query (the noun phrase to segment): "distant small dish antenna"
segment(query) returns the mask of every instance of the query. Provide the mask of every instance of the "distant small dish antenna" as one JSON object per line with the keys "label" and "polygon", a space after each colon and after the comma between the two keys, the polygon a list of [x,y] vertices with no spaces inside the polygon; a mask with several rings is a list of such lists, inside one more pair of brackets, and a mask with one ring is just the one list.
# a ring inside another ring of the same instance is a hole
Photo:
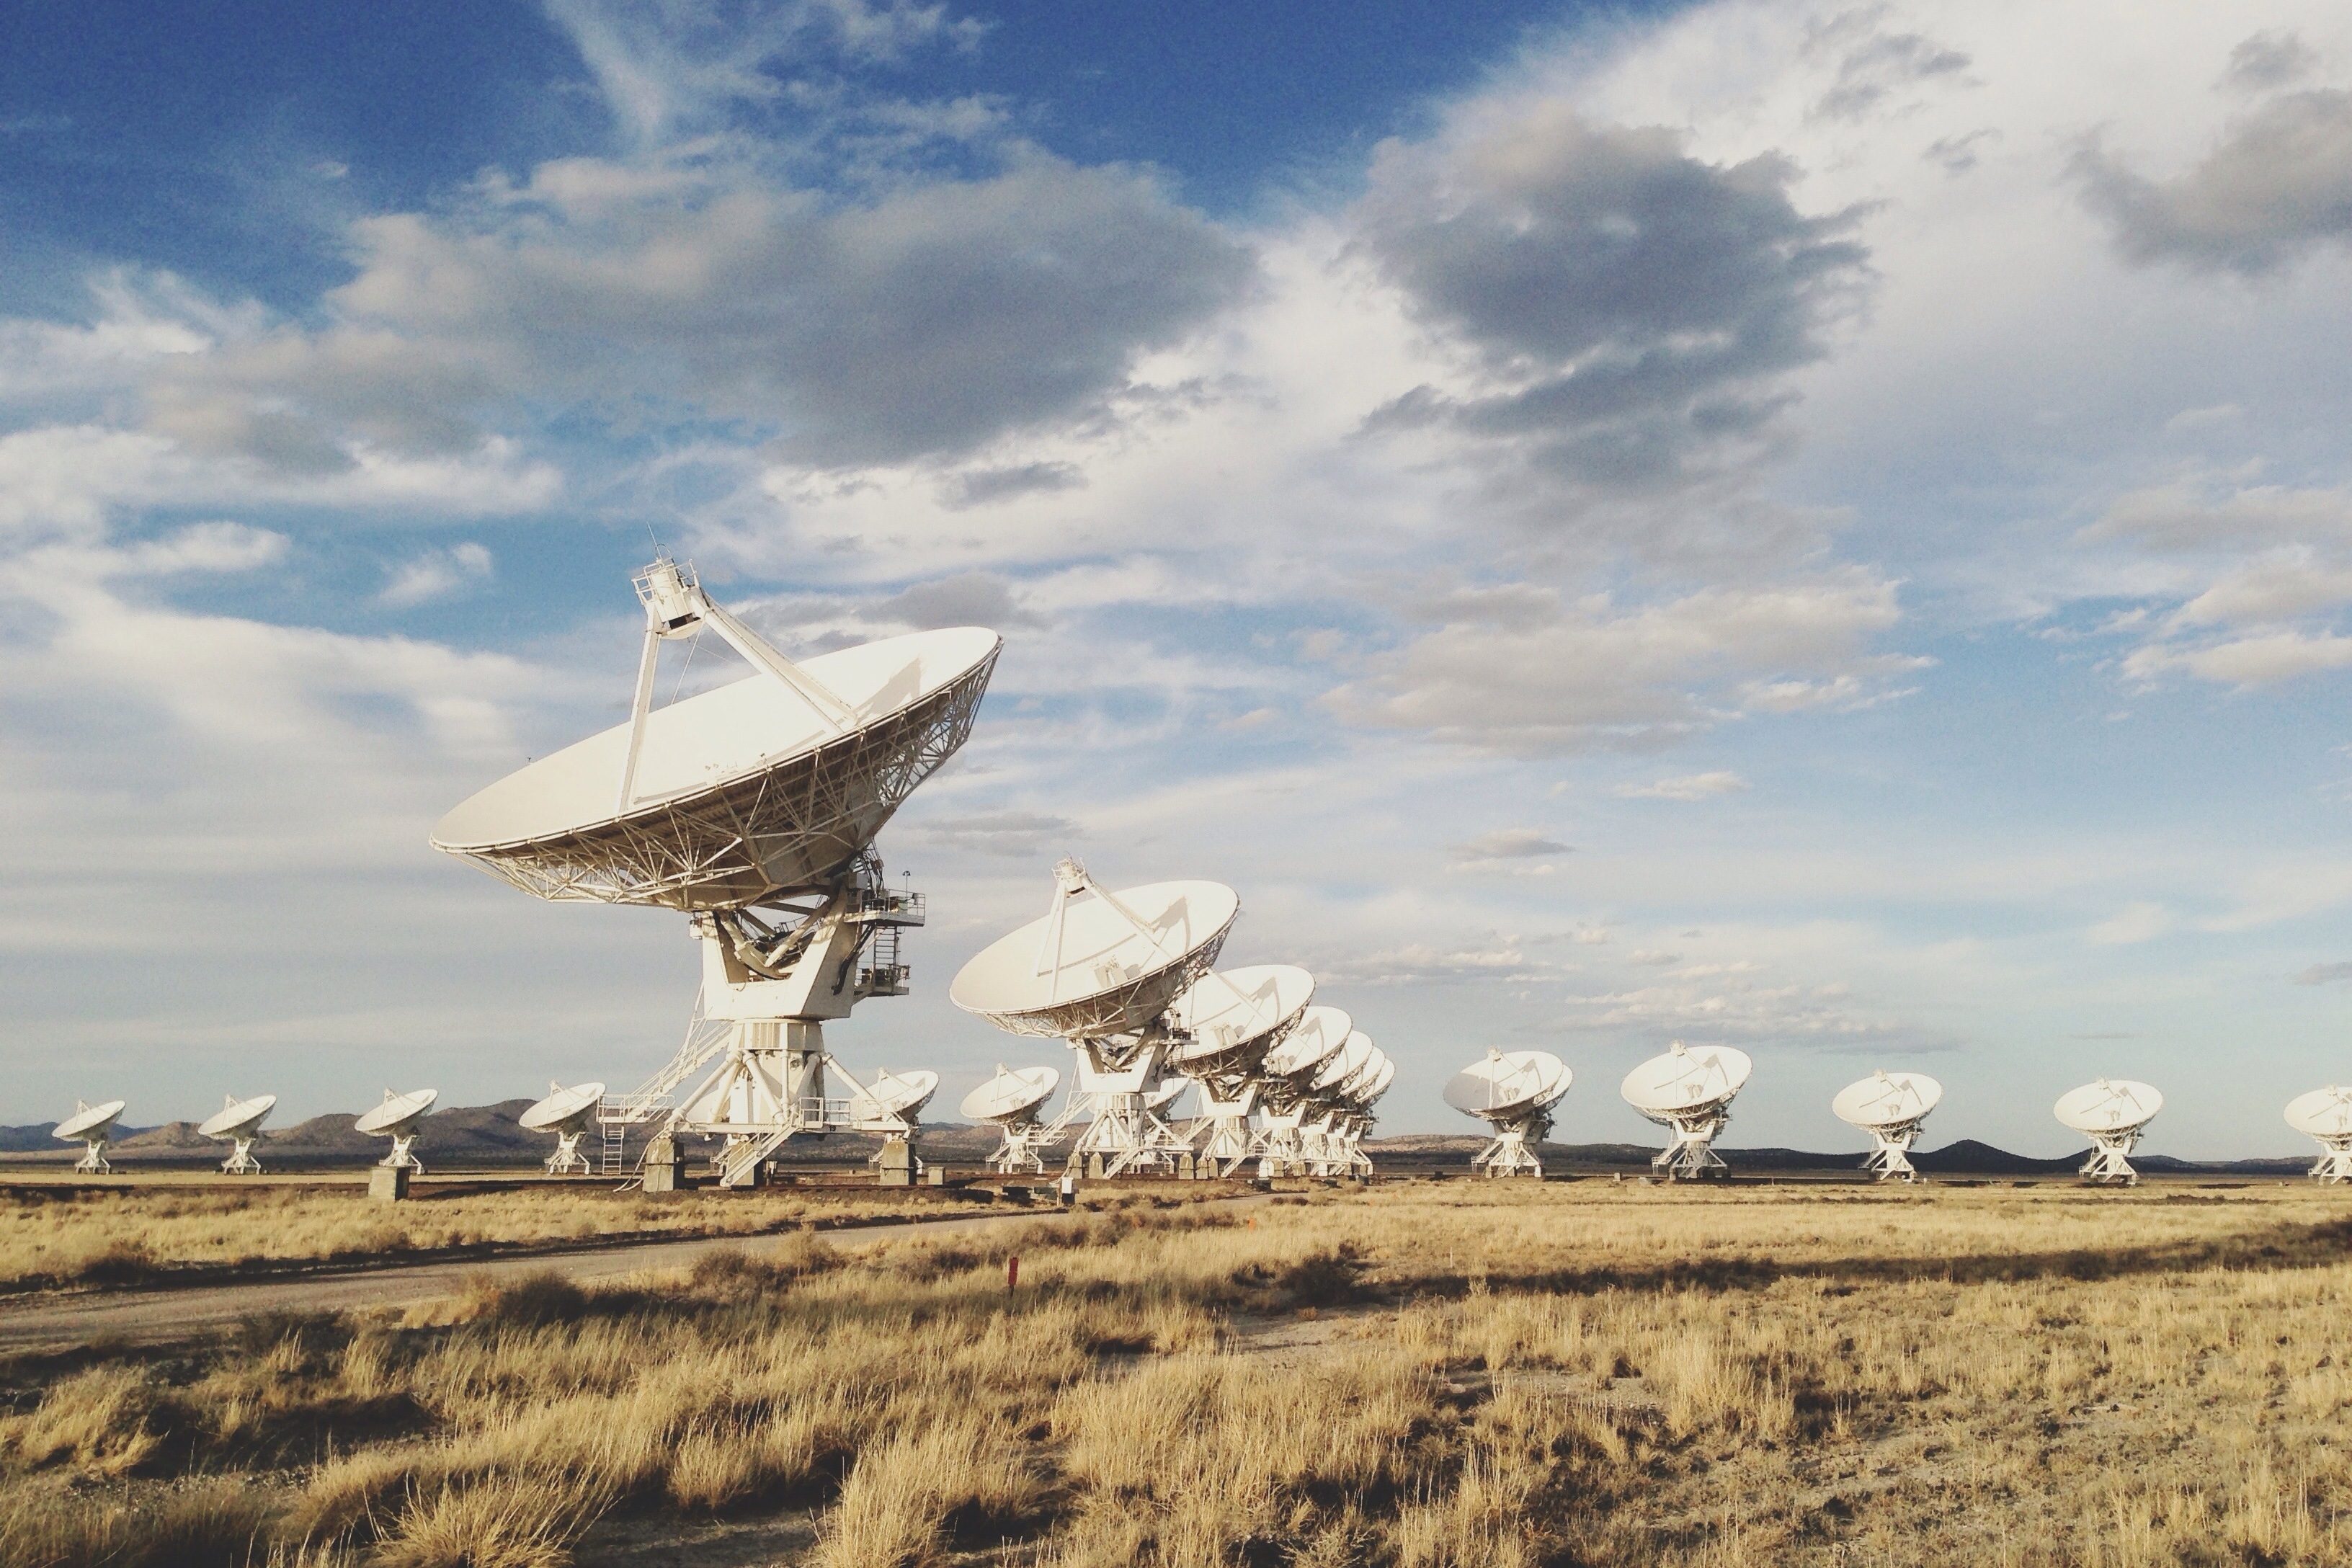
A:
{"label": "distant small dish antenna", "polygon": [[249,1152],[258,1136],[260,1127],[273,1110],[277,1102],[276,1095],[262,1095],[241,1100],[233,1095],[226,1096],[224,1109],[202,1123],[197,1130],[202,1137],[233,1143],[233,1152],[221,1166],[225,1174],[259,1174],[262,1168]]}
{"label": "distant small dish antenna", "polygon": [[1907,1155],[1923,1131],[1925,1120],[1939,1102],[1944,1089],[1938,1081],[1923,1074],[1881,1070],[1840,1090],[1832,1102],[1832,1112],[1841,1120],[1873,1135],[1875,1146],[1862,1168],[1874,1172],[1878,1180],[1916,1181],[1917,1174]]}
{"label": "distant small dish antenna", "polygon": [[1711,1146],[1731,1118],[1730,1104],[1751,1076],[1753,1065],[1747,1054],[1730,1047],[1689,1047],[1675,1040],[1667,1052],[1641,1064],[1625,1077],[1620,1090],[1626,1102],[1647,1120],[1672,1130],[1674,1136],[1667,1148],[1653,1160],[1654,1170],[1673,1179],[1698,1179],[1712,1170],[1728,1169]]}
{"label": "distant small dish antenna", "polygon": [[999,1065],[993,1077],[966,1096],[960,1105],[960,1114],[968,1120],[997,1126],[1003,1139],[989,1161],[1000,1173],[1043,1173],[1044,1167],[1039,1139],[1040,1112],[1057,1089],[1062,1076],[1057,1068],[1043,1066],[1013,1069]]}
{"label": "distant small dish antenna", "polygon": [[76,1113],[56,1125],[53,1135],[61,1141],[84,1142],[85,1153],[72,1168],[76,1173],[101,1174],[111,1173],[111,1165],[103,1155],[116,1123],[127,1102],[119,1099],[93,1106],[78,1100]]}
{"label": "distant small dish antenna", "polygon": [[1488,1122],[1494,1135],[1490,1143],[1473,1159],[1473,1169],[1483,1169],[1489,1177],[1543,1174],[1536,1148],[1551,1129],[1550,1109],[1566,1094],[1573,1080],[1572,1070],[1552,1053],[1529,1050],[1508,1052],[1490,1048],[1486,1058],[1457,1073],[1447,1084],[1442,1096],[1452,1109]]}
{"label": "distant small dish antenna", "polygon": [[575,1167],[580,1174],[591,1174],[591,1165],[578,1147],[601,1107],[605,1087],[602,1082],[581,1083],[569,1089],[551,1080],[550,1094],[523,1111],[517,1121],[521,1129],[535,1131],[552,1131],[558,1135],[558,1147],[543,1164],[546,1174],[564,1174]]}
{"label": "distant small dish antenna", "polygon": [[2094,1152],[2078,1173],[2084,1181],[2095,1184],[2116,1183],[2136,1186],[2139,1177],[2126,1158],[2139,1141],[2147,1125],[2163,1107],[2163,1097],[2158,1089],[2140,1080],[2101,1079],[2063,1095],[2053,1106],[2053,1114],[2063,1126],[2091,1138]]}
{"label": "distant small dish antenna", "polygon": [[437,1100],[437,1090],[427,1089],[397,1095],[387,1088],[383,1102],[356,1119],[353,1131],[366,1136],[388,1136],[392,1142],[391,1152],[379,1164],[387,1167],[405,1167],[422,1175],[425,1167],[415,1158],[411,1149],[418,1134],[418,1123]]}
{"label": "distant small dish antenna", "polygon": [[2296,1097],[2285,1109],[2284,1117],[2291,1129],[2318,1140],[2324,1152],[2308,1174],[2320,1184],[2336,1184],[2352,1179],[2352,1089],[2331,1086]]}
{"label": "distant small dish antenna", "polygon": [[1178,1038],[1172,1064],[1199,1084],[1201,1113],[1207,1131],[1197,1154],[1202,1168],[1231,1177],[1259,1148],[1264,1135],[1253,1132],[1249,1121],[1258,1103],[1264,1061],[1297,1027],[1316,992],[1313,974],[1299,966],[1276,963],[1213,971],[1180,997],[1167,1017]]}

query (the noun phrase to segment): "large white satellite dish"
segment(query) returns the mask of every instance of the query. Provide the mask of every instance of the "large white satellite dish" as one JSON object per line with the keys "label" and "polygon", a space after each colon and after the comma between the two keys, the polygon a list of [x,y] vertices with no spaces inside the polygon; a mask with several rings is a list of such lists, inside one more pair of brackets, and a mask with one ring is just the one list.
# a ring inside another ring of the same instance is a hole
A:
{"label": "large white satellite dish", "polygon": [[592,1173],[589,1163],[578,1148],[602,1105],[605,1086],[601,1080],[578,1084],[568,1089],[551,1080],[549,1095],[522,1111],[517,1121],[526,1131],[556,1132],[559,1145],[543,1165],[548,1175],[563,1174],[575,1167],[583,1175]]}
{"label": "large white satellite dish", "polygon": [[221,1167],[225,1173],[259,1173],[262,1168],[250,1152],[262,1123],[276,1107],[277,1096],[266,1094],[241,1100],[233,1095],[226,1096],[224,1109],[202,1123],[197,1130],[203,1137],[233,1143],[233,1152]]}
{"label": "large white satellite dish", "polygon": [[1750,1077],[1753,1064],[1745,1053],[1729,1047],[1688,1047],[1675,1040],[1667,1052],[1636,1066],[1623,1079],[1620,1091],[1627,1103],[1643,1117],[1674,1131],[1669,1146],[1653,1160],[1654,1169],[1675,1178],[1696,1179],[1711,1170],[1726,1168],[1711,1144],[1730,1119],[1730,1103]]}
{"label": "large white satellite dish", "polygon": [[1191,1076],[1207,1079],[1246,1078],[1294,1026],[1311,1002],[1315,987],[1313,976],[1304,969],[1289,964],[1267,964],[1213,971],[1177,999],[1169,1017],[1183,1038],[1171,1059]]}
{"label": "large white satellite dish", "polygon": [[[1097,886],[1076,861],[1066,859],[1055,868],[1056,889],[1048,913],[991,944],[965,964],[950,986],[952,1003],[1012,1034],[1094,1043],[1141,1036],[1158,1025],[1173,1002],[1211,969],[1238,911],[1238,896],[1223,884],[1200,880],[1167,881],[1108,892]],[[1129,1052],[1110,1052],[1106,1058],[1114,1066]]]}
{"label": "large white satellite dish", "polygon": [[1842,1089],[1832,1100],[1832,1112],[1841,1120],[1873,1135],[1875,1143],[1863,1168],[1876,1172],[1878,1181],[1898,1178],[1915,1182],[1917,1174],[1907,1156],[1921,1132],[1926,1117],[1939,1102],[1944,1089],[1937,1080],[1923,1074],[1879,1071]]}
{"label": "large white satellite dish", "polygon": [[2091,1138],[2094,1151],[2078,1173],[2087,1182],[2137,1184],[2138,1175],[2126,1158],[2138,1142],[2147,1122],[2160,1110],[2164,1100],[2160,1091],[2139,1080],[2102,1079],[2063,1094],[2053,1106],[2053,1115],[2064,1126]]}
{"label": "large white satellite dish", "polygon": [[1341,1047],[1318,1067],[1307,1084],[1307,1093],[1319,1099],[1331,1099],[1342,1086],[1370,1065],[1376,1047],[1370,1037],[1359,1030],[1353,1030],[1343,1040]]}
{"label": "large white satellite dish", "polygon": [[385,1136],[391,1139],[391,1151],[380,1164],[386,1167],[405,1167],[422,1175],[424,1168],[411,1152],[418,1133],[418,1123],[437,1100],[437,1089],[427,1089],[399,1094],[386,1089],[384,1101],[356,1118],[353,1131],[369,1136]]}
{"label": "large white satellite dish", "polygon": [[1344,1048],[1354,1026],[1350,1015],[1337,1007],[1318,1004],[1306,1008],[1290,1032],[1263,1060],[1260,1069],[1271,1087],[1279,1084],[1286,1087],[1274,1095],[1278,1099],[1304,1089],[1307,1081],[1331,1058]]}
{"label": "large white satellite dish", "polygon": [[1507,1052],[1490,1048],[1487,1056],[1454,1076],[1442,1093],[1451,1108],[1490,1123],[1493,1139],[1473,1160],[1473,1169],[1484,1169],[1490,1178],[1525,1174],[1541,1177],[1541,1165],[1536,1149],[1550,1128],[1549,1108],[1564,1096],[1573,1080],[1572,1071],[1554,1054],[1532,1050]]}
{"label": "large white satellite dish", "polygon": [[993,1077],[966,1096],[960,1106],[961,1116],[999,1127],[1003,1139],[989,1162],[1001,1174],[1044,1172],[1039,1137],[1040,1110],[1050,1100],[1060,1082],[1059,1069],[1042,1066],[1013,1070],[1000,1064]]}
{"label": "large white satellite dish", "polygon": [[1175,1172],[1191,1153],[1190,1142],[1160,1115],[1172,1097],[1155,1100],[1171,1049],[1180,1042],[1168,1016],[1176,1000],[1211,971],[1239,911],[1238,897],[1229,886],[1204,880],[1166,881],[1111,891],[1099,886],[1076,859],[1059,861],[1047,913],[986,947],[964,965],[950,986],[951,1002],[1013,1035],[1063,1038],[1077,1056],[1072,1097],[1054,1129],[1056,1133],[1084,1109],[1094,1116],[1070,1153],[1071,1165],[1108,1177],[1144,1169]]}
{"label": "large white satellite dish", "polygon": [[2323,1154],[2308,1174],[2320,1184],[2336,1184],[2352,1179],[2352,1089],[2331,1086],[2299,1096],[2285,1107],[2285,1122],[2294,1130],[2319,1141]]}
{"label": "large white satellite dish", "polygon": [[[658,1120],[665,1148],[681,1132],[725,1137],[719,1184],[749,1184],[786,1139],[848,1126],[852,1108],[873,1098],[824,1047],[822,1026],[866,996],[906,994],[908,968],[899,958],[900,933],[926,918],[920,896],[889,888],[871,842],[905,798],[965,742],[1002,645],[994,632],[962,626],[888,638],[793,662],[702,591],[690,566],[663,556],[635,579],[647,620],[630,720],[533,763],[463,801],[434,829],[433,843],[541,898],[659,906],[693,913],[704,954],[702,1002],[678,1057],[635,1092],[602,1103],[596,1117],[610,1128]],[[753,667],[753,675],[658,709],[652,704],[662,644],[710,631]],[[828,1070],[847,1083],[848,1096],[827,1090]]]}
{"label": "large white satellite dish", "polygon": [[85,1153],[73,1168],[79,1173],[111,1173],[111,1165],[103,1155],[115,1125],[127,1102],[118,1099],[94,1106],[77,1100],[77,1112],[57,1124],[52,1135],[62,1142],[79,1142],[85,1144]]}

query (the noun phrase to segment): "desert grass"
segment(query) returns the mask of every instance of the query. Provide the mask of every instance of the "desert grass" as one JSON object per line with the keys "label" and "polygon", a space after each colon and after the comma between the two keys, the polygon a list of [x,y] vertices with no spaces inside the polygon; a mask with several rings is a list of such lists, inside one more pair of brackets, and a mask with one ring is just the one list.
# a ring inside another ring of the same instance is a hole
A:
{"label": "desert grass", "polygon": [[351,1190],[275,1186],[216,1191],[18,1188],[0,1198],[0,1291],[52,1286],[144,1282],[177,1270],[380,1258],[499,1245],[549,1245],[618,1237],[757,1236],[821,1223],[901,1214],[930,1198],[822,1189],[683,1194],[656,1198],[586,1184],[429,1197],[397,1205],[364,1204]]}
{"label": "desert grass", "polygon": [[0,1435],[0,1563],[203,1562],[543,1567],[599,1559],[599,1521],[634,1515],[814,1514],[822,1568],[961,1563],[1094,1568],[1118,1564],[1472,1565],[1705,1563],[2310,1564],[2352,1562],[2352,1207],[2342,1195],[2279,1188],[2086,1194],[2069,1189],[1665,1189],[1454,1181],[1259,1203],[1131,1210],[841,1251],[809,1232],[709,1256],[689,1274],[585,1291],[546,1274],[387,1316],[265,1321],[204,1355],[100,1354],[15,1370]]}

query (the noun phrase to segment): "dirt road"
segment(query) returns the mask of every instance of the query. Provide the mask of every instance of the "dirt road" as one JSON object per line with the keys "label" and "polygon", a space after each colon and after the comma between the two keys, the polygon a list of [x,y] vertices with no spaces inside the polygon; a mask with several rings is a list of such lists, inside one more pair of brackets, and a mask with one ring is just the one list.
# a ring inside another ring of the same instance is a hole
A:
{"label": "dirt road", "polygon": [[[210,1337],[250,1315],[276,1311],[317,1312],[403,1306],[457,1294],[469,1275],[511,1278],[551,1268],[576,1281],[607,1279],[644,1270],[685,1268],[707,1251],[729,1247],[758,1247],[772,1237],[715,1237],[654,1242],[592,1250],[515,1255],[489,1260],[422,1262],[357,1272],[74,1296],[25,1297],[0,1306],[0,1355],[61,1352],[100,1340],[133,1343],[163,1343]],[[1013,1211],[827,1232],[830,1245],[851,1250],[911,1233],[930,1237],[1021,1220],[1056,1222],[1056,1212]]]}

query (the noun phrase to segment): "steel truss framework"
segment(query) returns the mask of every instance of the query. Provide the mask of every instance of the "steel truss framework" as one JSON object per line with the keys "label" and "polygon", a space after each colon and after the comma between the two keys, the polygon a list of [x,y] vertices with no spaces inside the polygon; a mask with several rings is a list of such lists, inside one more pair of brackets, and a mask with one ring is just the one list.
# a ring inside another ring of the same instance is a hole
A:
{"label": "steel truss framework", "polygon": [[903,800],[966,741],[996,661],[994,653],[963,678],[882,723],[841,737],[719,790],[698,794],[679,803],[645,807],[570,834],[461,852],[463,857],[533,896],[546,900],[657,905],[689,911],[739,909],[763,900],[777,890],[823,886],[860,853]]}
{"label": "steel truss framework", "polygon": [[225,1174],[257,1174],[262,1173],[262,1166],[250,1153],[257,1137],[257,1133],[233,1136],[233,1152],[224,1162],[221,1168]]}
{"label": "steel truss framework", "polygon": [[2077,1173],[2084,1182],[2095,1184],[2113,1184],[2137,1185],[2138,1175],[2127,1158],[2141,1138],[2144,1130],[2140,1125],[2112,1131],[2091,1131],[2086,1134],[2092,1139],[2093,1152]]}
{"label": "steel truss framework", "polygon": [[1895,1179],[1916,1182],[1918,1174],[1907,1156],[1924,1131],[1924,1118],[1895,1127],[1873,1127],[1866,1129],[1873,1136],[1874,1148],[1863,1163],[1863,1169],[1874,1172],[1879,1182]]}
{"label": "steel truss framework", "polygon": [[72,1168],[75,1173],[111,1174],[112,1167],[103,1153],[110,1140],[106,1135],[83,1139],[86,1152]]}
{"label": "steel truss framework", "polygon": [[575,1169],[583,1175],[593,1173],[588,1159],[580,1152],[580,1146],[588,1130],[583,1126],[573,1130],[559,1132],[557,1149],[543,1163],[544,1172],[551,1175],[564,1174]]}
{"label": "steel truss framework", "polygon": [[1727,1107],[1716,1106],[1687,1113],[1651,1113],[1651,1119],[1669,1128],[1673,1134],[1669,1145],[1652,1160],[1654,1172],[1673,1180],[1697,1180],[1717,1170],[1727,1170],[1726,1163],[1711,1146],[1732,1118]]}
{"label": "steel truss framework", "polygon": [[1549,1132],[1553,1121],[1546,1108],[1534,1108],[1525,1112],[1492,1121],[1495,1137],[1472,1161],[1473,1169],[1483,1169],[1489,1178],[1525,1175],[1541,1178],[1543,1169],[1535,1150]]}
{"label": "steel truss framework", "polygon": [[2317,1135],[2324,1152],[2308,1174],[2311,1179],[2323,1185],[2341,1184],[2352,1180],[2352,1133],[2334,1135]]}

